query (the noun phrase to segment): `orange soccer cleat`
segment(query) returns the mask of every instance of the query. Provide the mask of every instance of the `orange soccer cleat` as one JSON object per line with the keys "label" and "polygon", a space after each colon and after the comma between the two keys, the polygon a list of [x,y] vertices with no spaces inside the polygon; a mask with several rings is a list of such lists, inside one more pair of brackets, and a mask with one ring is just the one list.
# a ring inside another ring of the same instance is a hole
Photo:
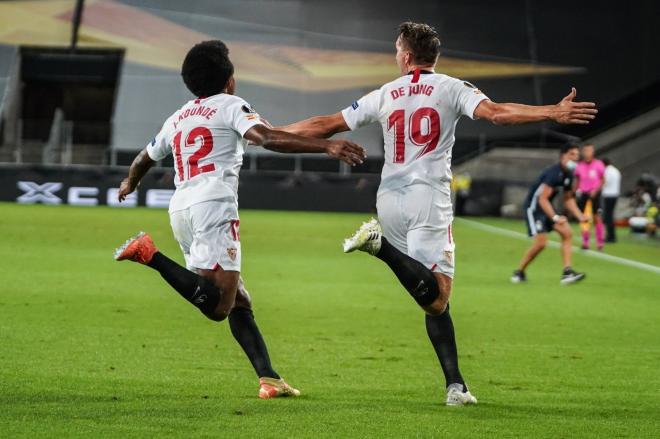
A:
{"label": "orange soccer cleat", "polygon": [[129,239],[121,246],[114,251],[114,259],[118,261],[125,260],[129,260],[143,264],[148,264],[151,260],[153,256],[158,250],[149,235],[143,232],[139,232],[135,237]]}
{"label": "orange soccer cleat", "polygon": [[259,398],[264,399],[269,399],[277,397],[300,396],[300,391],[292,387],[281,378],[279,379],[261,377],[260,381]]}

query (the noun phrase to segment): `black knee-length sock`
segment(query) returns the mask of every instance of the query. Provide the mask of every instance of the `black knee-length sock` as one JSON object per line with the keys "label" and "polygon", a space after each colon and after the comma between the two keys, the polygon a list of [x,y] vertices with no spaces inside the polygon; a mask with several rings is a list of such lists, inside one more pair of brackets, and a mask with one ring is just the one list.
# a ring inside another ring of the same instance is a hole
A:
{"label": "black knee-length sock", "polygon": [[385,262],[395,274],[402,285],[420,306],[426,306],[431,304],[439,296],[438,284],[433,272],[422,264],[409,256],[398,250],[383,237],[381,239],[381,249],[375,256]]}
{"label": "black knee-length sock", "polygon": [[262,336],[256,324],[252,310],[247,308],[237,307],[232,310],[228,319],[232,334],[246,354],[248,358],[253,366],[258,377],[266,377],[278,379],[281,377],[272,369],[267,348]]}
{"label": "black knee-length sock", "polygon": [[454,329],[452,320],[449,311],[449,305],[442,314],[436,316],[426,315],[425,318],[427,333],[439,360],[446,380],[446,386],[456,383],[464,385],[464,391],[467,391],[467,387],[461,375],[458,364],[458,360]]}
{"label": "black knee-length sock", "polygon": [[220,290],[213,282],[186,269],[160,252],[156,252],[149,263],[148,266],[158,271],[161,275],[182,297],[201,310],[207,317],[212,318],[209,314],[213,313],[220,299]]}

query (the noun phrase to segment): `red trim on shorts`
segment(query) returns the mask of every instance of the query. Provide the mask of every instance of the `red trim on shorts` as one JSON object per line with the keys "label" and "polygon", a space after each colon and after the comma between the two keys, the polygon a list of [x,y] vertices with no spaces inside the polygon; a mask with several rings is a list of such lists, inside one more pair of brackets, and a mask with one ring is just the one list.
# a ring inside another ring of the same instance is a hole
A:
{"label": "red trim on shorts", "polygon": [[419,69],[415,69],[413,73],[413,77],[411,81],[412,83],[416,83],[419,81],[420,75],[420,69],[418,68]]}
{"label": "red trim on shorts", "polygon": [[220,264],[218,263],[216,263],[211,270],[214,271],[218,270],[220,268]]}
{"label": "red trim on shorts", "polygon": [[448,227],[448,239],[450,245],[452,242],[452,232],[451,223]]}
{"label": "red trim on shorts", "polygon": [[233,240],[236,241],[240,241],[240,233],[239,228],[240,224],[240,220],[232,220],[230,223],[230,228]]}
{"label": "red trim on shorts", "polygon": [[431,268],[431,271],[434,271],[438,266],[437,262],[436,264],[435,262]]}

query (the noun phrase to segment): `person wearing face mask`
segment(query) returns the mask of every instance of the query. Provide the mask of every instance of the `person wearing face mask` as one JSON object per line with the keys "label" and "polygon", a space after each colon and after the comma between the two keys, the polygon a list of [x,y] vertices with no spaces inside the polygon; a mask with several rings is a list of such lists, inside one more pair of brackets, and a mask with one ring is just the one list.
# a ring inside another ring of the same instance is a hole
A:
{"label": "person wearing face mask", "polygon": [[559,190],[563,190],[564,204],[565,208],[581,222],[589,220],[580,210],[577,205],[573,190],[573,173],[577,166],[579,155],[579,147],[567,144],[561,147],[559,162],[544,169],[530,189],[524,203],[524,213],[529,236],[534,238],[534,242],[524,255],[517,270],[515,270],[511,278],[512,283],[521,283],[527,280],[525,270],[529,265],[547,245],[547,233],[555,229],[561,238],[561,254],[563,265],[563,271],[560,281],[562,285],[572,284],[585,278],[585,274],[574,271],[571,267],[572,239],[572,232],[566,216],[558,214],[554,209],[552,202]]}

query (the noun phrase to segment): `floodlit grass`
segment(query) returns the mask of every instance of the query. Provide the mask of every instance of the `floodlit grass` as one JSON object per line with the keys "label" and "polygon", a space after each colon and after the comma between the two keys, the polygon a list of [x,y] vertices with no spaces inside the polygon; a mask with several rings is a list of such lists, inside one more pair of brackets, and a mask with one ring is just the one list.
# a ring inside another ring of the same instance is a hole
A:
{"label": "floodlit grass", "polygon": [[[163,252],[182,261],[164,210],[25,206],[0,204],[0,225],[3,235],[0,253],[0,437],[517,437],[657,437],[660,421],[660,275],[577,253],[574,266],[589,273],[583,284],[559,287],[560,263],[557,249],[548,249],[529,270],[530,283],[512,286],[507,279],[529,242],[480,230],[466,222],[456,221],[457,276],[451,304],[463,373],[480,403],[473,407],[445,407],[441,372],[425,333],[422,314],[383,263],[364,254],[343,255],[340,241],[366,219],[366,215],[251,211],[242,211],[243,275],[255,302],[255,314],[268,343],[276,370],[304,392],[302,398],[265,401],[257,399],[257,380],[246,358],[231,336],[226,323],[211,323],[167,286],[157,273],[137,264],[112,261],[112,249],[140,229],[150,232]],[[620,256],[660,266],[660,246],[627,240],[606,250]],[[524,232],[523,222],[487,220],[491,224]]]}

